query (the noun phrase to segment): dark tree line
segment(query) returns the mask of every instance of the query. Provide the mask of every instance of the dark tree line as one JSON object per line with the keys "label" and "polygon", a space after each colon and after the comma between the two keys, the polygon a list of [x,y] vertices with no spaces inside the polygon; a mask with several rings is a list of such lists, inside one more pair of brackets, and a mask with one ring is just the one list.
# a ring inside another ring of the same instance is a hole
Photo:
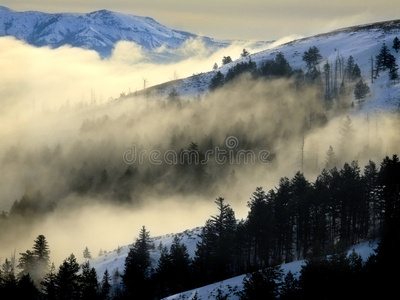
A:
{"label": "dark tree line", "polygon": [[[293,78],[297,87],[302,86],[313,86],[320,90],[320,98],[326,100],[331,100],[336,99],[339,104],[345,108],[350,106],[345,102],[349,102],[350,91],[354,91],[354,96],[356,100],[360,101],[364,100],[369,93],[369,86],[363,81],[361,71],[352,55],[346,60],[338,51],[333,61],[326,61],[321,70],[320,65],[322,58],[320,51],[316,46],[312,46],[301,56],[305,64],[305,71],[298,69],[293,69],[282,52],[276,54],[275,58],[262,61],[259,66],[249,58],[248,61],[240,62],[230,68],[225,76],[218,70],[211,79],[208,90],[213,91],[222,87],[234,79],[243,74],[250,74],[252,79],[263,78],[269,79],[286,78]],[[378,74],[378,71],[386,67],[390,69],[392,73],[397,72],[396,65],[390,67],[388,63],[382,63],[382,61],[387,61],[390,54],[389,52],[384,58],[376,58],[376,71],[375,78]]]}
{"label": "dark tree line", "polygon": [[[150,252],[154,247],[147,229],[142,228],[125,261],[125,269],[122,278],[122,289],[112,288],[108,271],[104,273],[102,282],[98,282],[96,271],[87,262],[80,266],[72,253],[57,269],[49,261],[50,250],[45,237],[41,234],[34,242],[33,249],[21,254],[17,264],[15,258],[5,260],[0,269],[0,295],[5,299],[23,298],[28,299],[129,299],[137,297],[141,299],[156,299],[248,272],[254,272],[245,279],[244,289],[240,294],[243,299],[252,299],[261,293],[273,299],[279,295],[284,299],[304,297],[313,299],[339,297],[347,290],[352,289],[348,282],[355,282],[358,290],[363,282],[371,283],[376,280],[389,290],[394,282],[387,271],[393,265],[400,242],[400,162],[398,156],[383,159],[379,167],[372,161],[361,171],[356,162],[346,164],[340,169],[323,170],[314,182],[309,182],[300,171],[292,178],[282,178],[276,188],[267,192],[258,186],[248,202],[249,211],[246,219],[238,221],[232,208],[220,197],[216,199],[217,213],[207,220],[200,236],[194,258],[190,259],[186,246],[176,236],[169,249],[160,245],[161,256],[155,268],[151,261]],[[341,250],[351,245],[381,236],[381,243],[375,254],[362,266],[358,255],[346,257]],[[289,274],[282,280],[282,273],[275,265],[304,258],[308,261],[301,271],[300,281]],[[328,291],[334,284],[339,285],[333,293]]]}
{"label": "dark tree line", "polygon": [[81,265],[79,265],[73,253],[65,259],[56,272],[54,264],[50,264],[50,252],[48,243],[44,235],[40,235],[34,240],[33,250],[28,250],[24,253],[20,253],[20,257],[17,264],[15,257],[5,260],[0,269],[0,295],[1,299],[50,299],[54,300],[81,299],[91,299],[96,300],[107,299],[111,299],[111,280],[108,271],[105,272],[101,283],[98,282],[97,275],[95,269],[91,267],[88,261]]}
{"label": "dark tree line", "polygon": [[292,76],[294,72],[285,57],[282,53],[278,53],[274,59],[267,60],[263,62],[259,68],[257,68],[257,64],[251,60],[251,57],[246,61],[238,63],[229,69],[225,76],[219,71],[213,76],[210,82],[209,87],[210,91],[213,91],[219,88],[232,81],[239,76],[243,74],[249,73],[253,78],[258,78],[262,77],[267,78],[277,78],[284,77],[288,78]]}
{"label": "dark tree line", "polygon": [[[278,295],[276,280],[280,275],[271,269],[261,270],[286,262],[306,258],[307,262],[301,273],[301,285],[292,277],[285,278],[283,289],[286,298],[295,295],[299,296],[300,290],[306,295],[321,297],[328,296],[325,287],[334,283],[345,283],[334,295],[338,296],[349,288],[348,279],[361,274],[360,258],[355,255],[349,258],[339,250],[366,240],[381,237],[386,241],[385,245],[398,245],[400,225],[400,162],[396,154],[392,158],[386,157],[378,168],[371,160],[362,173],[356,162],[346,164],[340,169],[323,170],[314,183],[309,182],[300,171],[291,179],[282,177],[277,188],[266,192],[259,186],[248,203],[249,211],[246,220],[236,221],[233,209],[221,198],[216,198],[217,214],[207,220],[200,236],[194,260],[189,259],[185,247],[176,238],[170,250],[163,248],[157,269],[152,271],[147,260],[143,258],[142,266],[147,266],[147,273],[139,272],[147,281],[147,285],[139,280],[123,280],[127,291],[134,286],[136,295],[141,287],[146,287],[141,293],[150,299],[164,296],[225,279],[247,272],[255,271],[252,276],[246,279],[241,299],[258,299],[248,295],[259,292],[251,289],[261,289],[263,294],[268,290],[271,299]],[[381,260],[386,260],[387,266],[395,255],[396,248],[386,246],[379,248],[378,254],[371,258],[367,268],[375,268],[381,265]],[[142,237],[146,232],[143,227],[139,238],[131,252],[138,248],[137,243],[150,245]],[[312,290],[313,282],[320,274],[325,274],[318,289]],[[129,273],[130,269],[130,255],[127,260],[125,272]],[[367,269],[363,269],[369,277],[373,276]],[[144,257],[143,254],[135,255],[131,257]],[[384,257],[382,253],[387,253],[390,259]],[[334,253],[329,259],[325,255]],[[155,288],[147,288],[153,284]],[[148,295],[149,291],[157,291]],[[374,263],[378,258],[380,263]],[[323,290],[325,294],[318,295]]]}

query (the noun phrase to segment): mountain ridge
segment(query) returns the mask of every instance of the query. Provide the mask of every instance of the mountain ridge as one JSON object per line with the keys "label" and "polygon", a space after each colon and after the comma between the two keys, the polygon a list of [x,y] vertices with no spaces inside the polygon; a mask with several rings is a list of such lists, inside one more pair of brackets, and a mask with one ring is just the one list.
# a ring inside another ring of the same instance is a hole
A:
{"label": "mountain ridge", "polygon": [[[11,36],[24,41],[31,45],[39,47],[48,46],[56,48],[66,45],[97,51],[102,58],[111,56],[116,43],[122,41],[135,42],[151,55],[154,60],[162,60],[166,58],[177,59],[168,50],[178,49],[188,39],[200,38],[212,51],[229,46],[229,42],[216,41],[214,39],[179,30],[171,29],[159,23],[152,18],[114,12],[104,9],[86,13],[47,13],[35,11],[18,12],[0,5],[0,36]],[[167,49],[166,53],[156,53],[152,51],[163,46]]]}
{"label": "mountain ridge", "polygon": [[[320,70],[323,70],[323,65],[328,61],[332,66],[338,56],[346,61],[352,55],[361,70],[361,74],[365,81],[368,81],[371,89],[371,94],[359,108],[368,111],[393,111],[399,108],[400,101],[397,97],[400,86],[397,82],[389,84],[388,75],[383,75],[378,78],[372,83],[369,82],[371,66],[370,58],[375,57],[384,43],[394,52],[391,45],[393,40],[396,36],[400,36],[400,19],[365,24],[337,29],[329,32],[293,40],[259,52],[252,53],[247,57],[240,58],[215,70],[199,74],[172,82],[168,82],[148,88],[149,93],[159,97],[166,97],[174,87],[184,100],[190,100],[197,96],[205,96],[209,90],[208,86],[213,76],[219,71],[225,76],[228,71],[238,63],[246,62],[250,59],[260,67],[263,62],[267,60],[274,59],[277,53],[282,53],[286,58],[293,69],[298,70],[306,71],[306,67],[305,63],[302,59],[302,54],[311,47],[316,46],[321,52],[322,58],[319,64]],[[394,53],[397,59],[399,54]],[[357,107],[354,112],[358,110]]]}

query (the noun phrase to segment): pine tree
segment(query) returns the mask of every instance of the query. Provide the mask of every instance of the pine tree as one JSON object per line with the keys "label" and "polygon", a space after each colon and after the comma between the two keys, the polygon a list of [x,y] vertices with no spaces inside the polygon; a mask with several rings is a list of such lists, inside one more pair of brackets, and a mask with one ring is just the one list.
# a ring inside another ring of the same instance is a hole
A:
{"label": "pine tree", "polygon": [[257,187],[247,206],[250,208],[247,218],[247,228],[249,236],[251,240],[251,249],[252,247],[254,261],[252,263],[253,267],[264,267],[269,264],[270,252],[272,250],[274,219],[272,205],[267,202],[267,196],[261,187]]}
{"label": "pine tree", "polygon": [[83,252],[83,256],[85,260],[89,260],[92,259],[91,253],[90,252],[88,248],[89,247],[85,247],[84,251]]}
{"label": "pine tree", "polygon": [[171,284],[170,284],[173,265],[172,264],[171,256],[166,246],[162,247],[161,248],[161,253],[160,257],[156,271],[155,280],[157,283],[157,297],[162,298],[163,298],[171,294],[170,289]]}
{"label": "pine tree", "polygon": [[396,62],[393,62],[390,67],[389,70],[389,79],[392,81],[397,81],[399,78],[398,72],[397,72],[399,68],[398,69],[398,64],[397,66]]}
{"label": "pine tree", "polygon": [[380,51],[378,55],[376,55],[375,63],[376,67],[376,77],[380,76],[379,75],[379,71],[384,70],[386,69],[386,65],[388,56],[390,53],[388,48],[384,43],[382,46]]}
{"label": "pine tree", "polygon": [[48,243],[44,235],[39,235],[34,242],[33,251],[34,254],[38,261],[39,267],[41,269],[47,272],[48,269],[50,265],[50,252],[49,248]]}
{"label": "pine tree", "polygon": [[286,177],[280,179],[278,188],[276,192],[270,190],[269,196],[271,199],[273,204],[274,214],[273,214],[276,220],[274,229],[275,231],[276,247],[275,252],[274,259],[278,261],[292,261],[293,257],[293,252],[294,220],[293,212],[291,202],[291,197],[292,193],[289,179]]}
{"label": "pine tree", "polygon": [[20,253],[19,263],[17,267],[21,269],[20,276],[30,274],[33,281],[37,284],[39,284],[47,272],[48,272],[50,259],[50,252],[48,244],[44,235],[40,235],[35,239],[33,247],[33,251],[28,250],[24,253]]}
{"label": "pine tree", "polygon": [[212,78],[209,85],[209,90],[212,91],[216,90],[218,88],[222,87],[225,81],[224,76],[219,70]]}
{"label": "pine tree", "polygon": [[252,75],[255,74],[256,70],[256,63],[254,62],[250,59],[250,60],[246,62],[242,62],[238,63],[234,66],[229,69],[225,77],[225,83],[229,82],[236,78],[240,75],[243,74],[248,73]]}
{"label": "pine tree", "polygon": [[262,63],[260,68],[259,68],[258,72],[261,76],[270,77],[289,77],[293,74],[293,70],[289,63],[286,59],[283,53],[279,52],[274,59],[267,60]]}
{"label": "pine tree", "polygon": [[372,237],[376,237],[381,230],[382,230],[380,221],[382,217],[381,213],[383,210],[382,203],[380,197],[380,189],[378,183],[378,170],[376,164],[370,160],[368,164],[364,168],[363,183],[362,185],[364,190],[363,194],[368,204],[369,209],[366,213],[368,214],[370,220],[370,224],[371,228],[368,228]]}
{"label": "pine tree", "polygon": [[2,273],[1,282],[2,280],[1,288],[2,288],[1,292],[3,293],[0,295],[6,299],[13,299],[16,297],[17,287],[17,282],[14,271],[14,267],[12,261],[7,258],[6,258],[4,262],[1,267],[1,275]]}
{"label": "pine tree", "polygon": [[296,225],[296,246],[297,258],[303,257],[307,255],[311,244],[311,224],[313,221],[310,215],[311,197],[310,198],[311,190],[311,185],[305,177],[303,173],[297,172],[290,182],[290,187],[292,195],[291,204],[290,206],[291,210],[291,214],[294,218],[294,222]]}
{"label": "pine tree", "polygon": [[309,71],[316,67],[319,63],[322,58],[322,57],[319,50],[316,46],[311,46],[308,51],[305,51],[302,57],[303,60],[306,64],[308,72]]}
{"label": "pine tree", "polygon": [[170,252],[171,269],[170,278],[170,290],[173,294],[181,292],[185,290],[188,286],[191,274],[190,273],[190,265],[191,263],[186,245],[181,242],[177,235],[175,236],[171,245]]}
{"label": "pine tree", "polygon": [[232,60],[230,56],[224,56],[222,60],[222,65],[224,65],[228,64],[232,62]]}
{"label": "pine tree", "polygon": [[98,285],[97,274],[95,269],[90,267],[90,264],[87,260],[82,266],[82,272],[80,280],[80,284],[81,294],[82,299],[94,300],[98,298],[97,289],[98,291]]}
{"label": "pine tree", "polygon": [[213,70],[217,70],[218,68],[218,64],[216,63],[214,63],[213,68]]}
{"label": "pine tree", "polygon": [[384,43],[381,49],[379,54],[376,57],[376,77],[380,76],[379,75],[379,71],[384,71],[388,68],[391,72],[390,71],[390,76],[396,76],[393,74],[397,73],[397,66],[395,57],[391,54],[389,49]]}
{"label": "pine tree", "polygon": [[300,297],[300,291],[301,293],[300,287],[299,280],[295,278],[295,277],[291,271],[290,271],[285,275],[283,283],[281,288],[280,297],[279,299],[285,300],[294,299],[299,299]]}
{"label": "pine tree", "polygon": [[244,289],[239,293],[240,297],[240,300],[251,300],[266,299],[264,300],[273,299],[277,299],[281,283],[280,284],[283,274],[283,270],[279,267],[271,267],[255,272],[244,278],[243,283]]}
{"label": "pine tree", "polygon": [[218,210],[218,215],[212,216],[211,219],[211,223],[217,236],[215,248],[215,263],[214,274],[217,279],[221,279],[233,274],[233,253],[234,239],[236,227],[236,221],[234,212],[230,206],[230,205],[224,203],[224,198],[220,197],[215,200]]}
{"label": "pine tree", "polygon": [[242,59],[243,58],[248,56],[249,55],[251,54],[245,49],[244,48],[241,54]]}
{"label": "pine tree", "polygon": [[213,216],[208,220],[203,228],[201,235],[201,239],[197,244],[197,248],[195,254],[195,259],[194,263],[196,271],[200,281],[203,280],[203,283],[206,283],[226,278],[234,273],[234,256],[234,242],[236,226],[236,221],[234,213],[231,207],[224,203],[224,198],[218,197],[215,202],[218,209],[218,214]]}
{"label": "pine tree", "polygon": [[330,85],[331,77],[331,70],[330,66],[328,62],[326,62],[323,67],[324,68],[325,82],[325,99],[327,100],[331,99],[331,83]]}
{"label": "pine tree", "polygon": [[150,258],[150,250],[152,245],[150,237],[150,233],[146,230],[145,226],[143,226],[135,243],[131,248],[125,261],[125,269],[122,278],[126,294],[129,298],[133,296],[143,299],[152,299],[150,288],[149,290],[150,267],[151,263]]}
{"label": "pine tree", "polygon": [[105,300],[111,299],[110,298],[111,283],[110,285],[111,278],[109,274],[108,269],[106,269],[103,275],[103,276],[100,287],[100,299]]}
{"label": "pine tree", "polygon": [[353,81],[361,78],[361,71],[358,65],[359,64],[355,64],[355,65],[351,74],[352,79]]}
{"label": "pine tree", "polygon": [[276,56],[274,61],[275,61],[276,66],[276,70],[275,75],[285,77],[289,77],[293,74],[293,70],[289,63],[282,52],[279,52]]}
{"label": "pine tree", "polygon": [[40,294],[35,284],[31,278],[29,274],[24,274],[20,279],[17,284],[16,289],[16,293],[13,298],[18,299],[25,299],[36,300],[40,299]]}
{"label": "pine tree", "polygon": [[393,45],[392,47],[396,52],[397,54],[400,49],[400,41],[398,37],[395,37],[393,41]]}
{"label": "pine tree", "polygon": [[364,212],[368,207],[362,195],[363,189],[362,191],[360,169],[357,162],[353,161],[351,164],[345,163],[343,167],[340,171],[340,189],[338,192],[338,198],[340,218],[340,226],[339,231],[341,244],[347,245],[353,245],[367,237],[363,236],[366,219]]}
{"label": "pine tree", "polygon": [[367,85],[361,78],[356,84],[354,88],[354,96],[356,100],[360,101],[364,100],[369,93],[370,93],[370,89],[368,85]]}
{"label": "pine tree", "polygon": [[56,279],[56,284],[57,298],[65,300],[70,299],[78,299],[80,296],[80,277],[79,272],[80,268],[75,256],[72,253],[68,258],[64,260],[62,264],[60,265],[58,273]]}
{"label": "pine tree", "polygon": [[33,252],[29,250],[28,250],[24,253],[20,253],[20,255],[19,262],[17,266],[21,271],[19,274],[19,276],[27,275],[28,274],[32,274],[36,272],[36,260]]}
{"label": "pine tree", "polygon": [[328,170],[332,169],[332,168],[336,167],[337,161],[337,159],[334,151],[332,146],[330,145],[328,150],[326,154],[325,169]]}
{"label": "pine tree", "polygon": [[345,69],[345,73],[349,81],[353,81],[353,71],[355,66],[355,62],[353,56],[350,55],[347,61],[346,67]]}
{"label": "pine tree", "polygon": [[49,300],[53,300],[57,299],[57,276],[54,264],[53,262],[52,264],[49,271],[45,276],[43,280],[40,284],[41,284],[41,292],[45,299]]}

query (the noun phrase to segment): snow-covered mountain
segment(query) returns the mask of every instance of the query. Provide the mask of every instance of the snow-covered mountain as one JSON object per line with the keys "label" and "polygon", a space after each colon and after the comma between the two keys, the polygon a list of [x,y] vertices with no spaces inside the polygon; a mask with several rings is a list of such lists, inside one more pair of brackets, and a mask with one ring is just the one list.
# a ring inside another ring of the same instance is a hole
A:
{"label": "snow-covered mountain", "polygon": [[224,75],[235,65],[241,62],[247,62],[250,58],[259,67],[263,61],[270,59],[274,59],[277,53],[281,52],[289,62],[293,69],[306,71],[306,65],[302,58],[303,53],[313,46],[318,48],[322,57],[319,67],[322,72],[323,66],[327,61],[333,70],[337,58],[340,58],[345,64],[350,56],[353,56],[356,64],[360,67],[362,76],[369,86],[371,91],[370,95],[362,105],[363,111],[367,111],[397,110],[400,104],[400,83],[389,82],[388,71],[380,74],[380,77],[375,80],[372,84],[370,80],[371,66],[371,57],[374,59],[379,52],[384,42],[397,60],[397,64],[400,65],[400,53],[397,53],[392,47],[394,37],[400,38],[400,20],[395,20],[351,27],[337,30],[327,33],[300,39],[276,46],[260,52],[254,53],[247,57],[239,59],[231,63],[224,65],[218,69],[172,82],[163,84],[150,88],[149,92],[157,96],[165,98],[174,87],[183,99],[192,99],[198,95],[203,96],[209,92],[208,88],[211,78],[219,71]]}
{"label": "snow-covered mountain", "polygon": [[[116,43],[120,41],[126,41],[135,42],[151,55],[152,59],[165,60],[178,59],[170,50],[176,49],[189,39],[200,38],[210,51],[219,49],[228,46],[230,42],[219,41],[206,37],[202,37],[186,32],[171,29],[157,22],[151,18],[118,13],[106,10],[97,11],[85,14],[77,13],[60,13],[52,14],[34,11],[18,12],[0,5],[0,36],[12,36],[35,46],[49,46],[53,48],[68,45],[97,51],[103,58],[111,55]],[[163,46],[163,51],[153,51]]]}

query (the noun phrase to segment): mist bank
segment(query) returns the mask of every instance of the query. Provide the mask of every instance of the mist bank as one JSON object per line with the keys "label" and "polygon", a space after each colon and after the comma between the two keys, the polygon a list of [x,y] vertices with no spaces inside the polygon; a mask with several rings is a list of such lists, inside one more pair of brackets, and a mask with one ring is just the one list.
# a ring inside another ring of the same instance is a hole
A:
{"label": "mist bank", "polygon": [[[351,106],[326,105],[321,99],[321,89],[311,85],[299,86],[295,79],[268,80],[260,78],[256,80],[247,75],[242,76],[209,94],[192,102],[181,102],[178,95],[166,98],[126,97],[118,101],[99,100],[99,94],[111,95],[117,90],[129,86],[131,78],[140,74],[140,65],[121,62],[115,57],[103,62],[92,52],[62,47],[56,50],[31,48],[11,39],[0,39],[0,43],[6,42],[21,54],[15,54],[6,47],[0,47],[3,67],[11,70],[7,80],[1,81],[1,100],[4,108],[0,113],[0,163],[1,167],[0,194],[0,209],[6,212],[1,219],[1,257],[8,257],[12,251],[23,252],[38,234],[44,234],[48,238],[52,251],[52,258],[57,262],[73,252],[80,254],[86,245],[95,253],[101,249],[110,250],[133,241],[139,227],[145,224],[154,236],[203,225],[204,220],[214,212],[213,200],[220,195],[234,208],[238,219],[247,216],[246,204],[255,187],[262,186],[267,190],[274,188],[283,176],[292,177],[299,169],[312,181],[328,163],[327,151],[331,145],[335,155],[333,164],[338,167],[355,159],[363,166],[371,159],[380,162],[383,156],[399,152],[398,116],[394,114],[352,115]],[[159,73],[160,81],[180,65],[170,66],[146,65],[145,71]],[[6,64],[19,59],[20,65],[12,68]],[[187,68],[194,62],[187,61]]]}
{"label": "mist bank", "polygon": [[[104,60],[94,51],[67,46],[54,49],[47,47],[38,48],[27,44],[12,37],[0,37],[0,67],[7,71],[0,75],[0,94],[3,106],[15,106],[16,102],[38,110],[47,109],[57,109],[62,106],[74,104],[85,105],[93,103],[105,103],[109,100],[131,92],[143,90],[145,79],[148,87],[179,78],[184,78],[198,73],[210,71],[215,63],[219,64],[224,56],[230,56],[234,59],[240,58],[240,53],[245,46],[249,51],[259,51],[265,49],[252,42],[240,41],[234,42],[226,48],[212,52],[201,39],[188,39],[180,48],[167,50],[183,59],[170,63],[161,63],[153,62],[147,51],[137,44],[124,41],[117,43],[110,57]],[[154,51],[162,53],[166,49],[162,46]]]}
{"label": "mist bank", "polygon": [[[371,159],[379,162],[385,153],[399,153],[398,118],[394,115],[351,116],[349,125],[345,114],[326,111],[315,89],[306,87],[299,90],[291,80],[252,80],[245,77],[203,98],[202,102],[189,102],[178,105],[163,99],[126,98],[123,102],[97,105],[63,107],[57,110],[48,110],[32,113],[30,109],[18,111],[19,116],[7,132],[10,138],[1,147],[2,183],[0,187],[2,209],[9,213],[2,227],[2,256],[8,256],[10,251],[26,249],[37,234],[44,234],[51,241],[54,260],[58,261],[64,258],[72,251],[80,254],[86,245],[95,253],[101,249],[113,250],[116,246],[130,243],[140,226],[145,224],[155,236],[202,225],[206,217],[213,213],[213,201],[218,196],[225,197],[235,210],[239,219],[247,215],[246,202],[256,186],[263,186],[266,190],[275,188],[282,176],[292,177],[299,169],[311,180],[326,166],[329,146],[333,147],[336,159],[335,163],[338,168],[346,161],[358,160],[361,166]],[[179,160],[174,163],[165,160],[165,153],[176,153],[178,158],[183,148],[202,154],[211,153],[204,165]],[[124,160],[124,153],[132,154],[135,148],[136,162]],[[159,164],[151,161],[151,152],[157,150],[160,154],[156,160]],[[267,150],[265,161],[259,161],[259,154]],[[225,155],[217,157],[217,149]],[[197,148],[190,147],[194,142]]]}

